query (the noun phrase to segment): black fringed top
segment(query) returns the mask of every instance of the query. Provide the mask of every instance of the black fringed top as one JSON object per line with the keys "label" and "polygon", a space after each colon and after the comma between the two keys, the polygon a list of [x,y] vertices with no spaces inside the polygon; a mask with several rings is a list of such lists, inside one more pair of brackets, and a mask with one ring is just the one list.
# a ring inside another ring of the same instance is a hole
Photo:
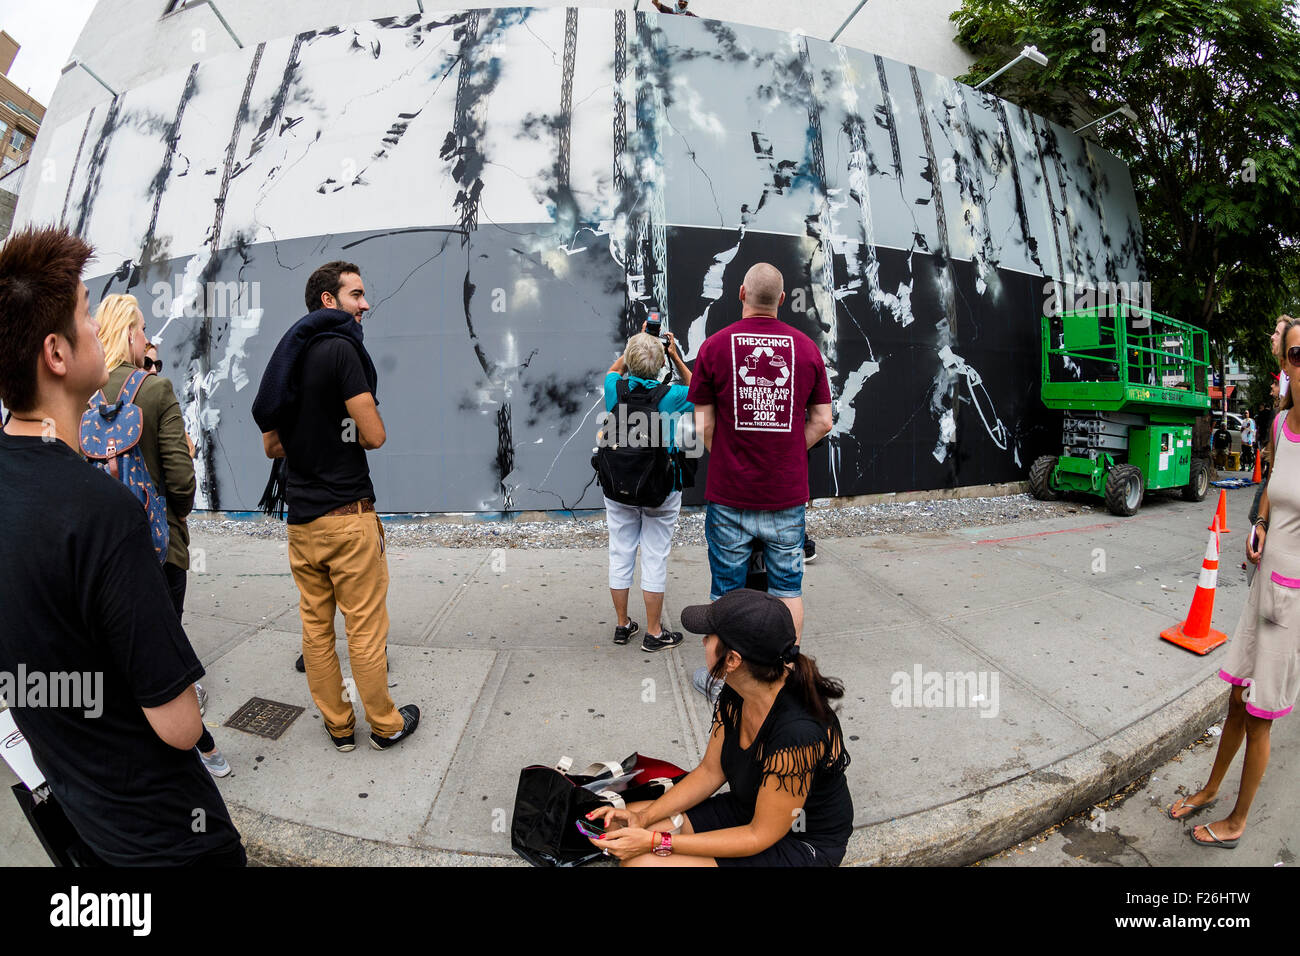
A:
{"label": "black fringed top", "polygon": [[743,811],[752,819],[759,791],[770,776],[777,779],[779,787],[792,794],[806,796],[802,818],[795,818],[791,833],[830,858],[842,858],[852,828],[853,806],[844,772],[851,759],[844,747],[838,720],[832,714],[830,727],[822,725],[804,709],[791,687],[783,687],[749,749],[740,749],[740,722],[744,698],[724,684],[713,720],[724,728],[721,763],[731,791]]}

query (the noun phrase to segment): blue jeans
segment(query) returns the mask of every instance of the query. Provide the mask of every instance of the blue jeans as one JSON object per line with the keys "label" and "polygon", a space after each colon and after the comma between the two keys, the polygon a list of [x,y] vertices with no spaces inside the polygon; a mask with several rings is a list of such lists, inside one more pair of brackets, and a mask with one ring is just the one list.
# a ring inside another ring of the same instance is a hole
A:
{"label": "blue jeans", "polygon": [[711,572],[711,601],[728,592],[744,587],[755,538],[763,543],[768,577],[768,593],[781,598],[801,597],[804,553],[805,504],[778,511],[742,510],[710,502],[707,506],[705,531]]}

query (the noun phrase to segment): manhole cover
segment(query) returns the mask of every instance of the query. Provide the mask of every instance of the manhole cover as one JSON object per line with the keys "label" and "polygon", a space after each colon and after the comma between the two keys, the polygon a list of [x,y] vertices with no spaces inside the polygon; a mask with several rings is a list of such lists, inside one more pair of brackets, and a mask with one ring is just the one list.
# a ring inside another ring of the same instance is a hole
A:
{"label": "manhole cover", "polygon": [[254,697],[241,706],[227,721],[224,726],[271,739],[279,739],[292,722],[304,711],[304,707]]}

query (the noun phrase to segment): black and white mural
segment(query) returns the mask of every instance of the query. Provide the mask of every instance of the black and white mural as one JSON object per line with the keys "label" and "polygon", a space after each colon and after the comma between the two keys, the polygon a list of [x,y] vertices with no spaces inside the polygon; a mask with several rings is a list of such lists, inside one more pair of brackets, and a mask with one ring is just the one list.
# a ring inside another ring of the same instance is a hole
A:
{"label": "black and white mural", "polygon": [[1145,278],[1135,201],[1127,168],[1108,153],[1007,102],[899,62],[795,34],[646,12],[516,8],[413,15],[341,25],[260,43],[133,88],[54,129],[29,219],[64,222],[96,246],[90,298],[126,291],[139,297],[199,450],[199,508],[252,510],[269,471],[250,409],[264,363],[284,330],[304,313],[303,285],[315,266],[340,257],[360,265],[371,309],[364,323],[390,440],[369,458],[383,512],[487,512],[601,507],[590,468],[605,369],[650,310],[659,310],[692,359],[704,338],[739,317],[738,286],[749,264],[769,260],[784,272],[788,297],[780,318],[811,336],[826,356],[835,404],[835,431],[812,456],[812,495],[839,496],[1021,480],[1035,455],[1055,448],[1059,431],[1039,402],[1039,325],[1047,283],[1126,283]]}

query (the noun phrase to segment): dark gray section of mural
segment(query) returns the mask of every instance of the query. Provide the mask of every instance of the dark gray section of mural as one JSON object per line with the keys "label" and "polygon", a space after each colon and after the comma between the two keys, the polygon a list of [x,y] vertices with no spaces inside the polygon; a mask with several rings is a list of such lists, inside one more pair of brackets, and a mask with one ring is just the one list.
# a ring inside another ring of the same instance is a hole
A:
{"label": "dark gray section of mural", "polygon": [[1016,480],[1057,435],[1038,399],[1038,321],[1053,280],[1080,286],[1142,279],[1141,238],[1127,169],[1110,155],[1014,105],[894,61],[804,37],[710,21],[617,11],[516,8],[396,17],[283,37],[161,77],[51,131],[62,179],[38,187],[32,220],[62,219],[100,249],[91,298],[127,290],[139,296],[199,447],[200,507],[249,510],[261,495],[268,466],[248,410],[265,361],[285,328],[303,313],[303,284],[315,265],[339,257],[360,264],[373,310],[364,322],[390,442],[370,458],[382,510],[487,511],[600,507],[590,468],[604,369],[649,310],[659,309],[692,360],[704,338],[738,317],[737,287],[751,263],[770,260],[785,274],[788,298],[781,317],[816,341],[830,367],[836,429],[812,460],[812,495],[848,495]]}
{"label": "dark gray section of mural", "polygon": [[[244,247],[211,275],[217,295],[229,291],[234,313],[257,307],[265,313],[256,334],[248,336],[244,321],[185,315],[172,321],[169,341],[190,342],[207,336],[212,355],[243,351],[229,370],[243,388],[218,387],[203,404],[204,415],[216,418],[207,488],[213,508],[249,510],[262,492],[268,468],[250,409],[258,375],[280,335],[302,312],[300,288],[282,282],[248,286],[249,277],[284,268],[304,277],[313,264],[338,257],[359,263],[373,308],[364,321],[367,342],[380,374],[379,399],[390,442],[370,459],[381,507],[393,511],[493,511],[515,509],[600,508],[601,498],[590,469],[605,372],[620,343],[616,322],[624,303],[622,273],[599,246],[573,256],[573,281],[557,281],[529,248],[528,236],[547,233],[549,223],[532,227],[480,227],[463,248],[458,226],[342,235]],[[1037,399],[1038,335],[1030,323],[1003,324],[964,307],[979,300],[974,267],[957,261],[953,266],[959,314],[953,348],[973,365],[998,370],[996,379],[971,388],[959,381],[956,455],[936,460],[930,410],[935,378],[944,370],[934,325],[917,321],[904,326],[863,308],[862,293],[851,293],[841,304],[870,318],[843,326],[835,348],[850,368],[877,355],[880,368],[856,399],[854,427],[836,440],[836,457],[821,449],[812,456],[813,495],[832,494],[831,462],[837,460],[840,495],[1018,479],[1023,469],[990,438],[979,408],[1013,423],[1010,439],[1025,462],[1048,449],[1059,437]],[[730,236],[718,230],[674,227],[667,231],[667,264],[683,289],[698,288],[715,249]],[[922,315],[941,309],[943,280],[934,258],[878,251],[880,274],[886,282],[906,274],[913,285],[912,300]],[[756,258],[781,267],[790,288],[808,288],[812,241],[760,232],[747,238]],[[735,261],[722,275],[723,293],[709,314],[708,334],[740,318],[736,296],[748,262]],[[1028,311],[1040,304],[1038,279],[1009,271],[1000,277],[1007,294]],[[165,373],[180,387],[186,380],[189,354],[164,348]],[[780,317],[819,342],[822,333],[814,313],[795,313],[786,306]],[[127,276],[107,277],[89,285],[94,298],[127,288]],[[521,282],[548,282],[544,299],[514,294]],[[144,277],[143,288],[184,268],[179,259]],[[682,295],[675,308],[690,310],[702,301]],[[836,282],[846,282],[845,259],[836,258]],[[687,502],[699,502],[705,471]],[[140,295],[147,316],[153,299]]]}

